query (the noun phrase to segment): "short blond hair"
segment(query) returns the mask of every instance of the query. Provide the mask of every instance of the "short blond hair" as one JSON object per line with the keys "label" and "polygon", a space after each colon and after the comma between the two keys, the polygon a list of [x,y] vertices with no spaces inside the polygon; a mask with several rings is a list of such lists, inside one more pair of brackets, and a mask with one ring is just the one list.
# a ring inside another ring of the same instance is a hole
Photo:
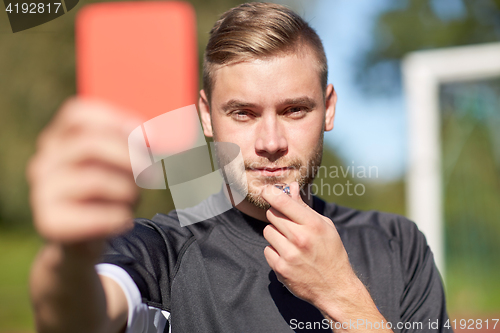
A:
{"label": "short blond hair", "polygon": [[326,56],[321,40],[315,31],[300,16],[290,9],[279,4],[253,2],[255,3],[246,3],[231,9],[222,15],[211,30],[209,40],[205,51],[203,69],[203,82],[205,94],[210,102],[214,82],[213,75],[217,66],[226,65],[233,63],[283,54],[303,52],[305,46],[310,48],[316,56],[318,63],[318,72],[321,86],[325,95],[328,71]]}

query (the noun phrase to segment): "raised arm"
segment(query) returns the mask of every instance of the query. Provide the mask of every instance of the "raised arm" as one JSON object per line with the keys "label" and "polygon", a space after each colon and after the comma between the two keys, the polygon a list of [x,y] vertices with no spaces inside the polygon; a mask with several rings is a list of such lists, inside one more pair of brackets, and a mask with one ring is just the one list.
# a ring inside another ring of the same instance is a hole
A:
{"label": "raised arm", "polygon": [[129,229],[132,225],[132,208],[137,198],[137,189],[131,172],[127,144],[127,135],[133,128],[132,120],[127,121],[109,106],[95,102],[72,99],[65,103],[52,122],[39,137],[36,155],[32,159],[28,167],[28,177],[31,187],[31,203],[35,226],[42,237],[46,239],[46,244],[36,258],[31,271],[30,288],[38,332],[107,332],[125,332],[128,307],[124,292],[112,279],[98,276],[94,267],[100,256],[106,238]]}

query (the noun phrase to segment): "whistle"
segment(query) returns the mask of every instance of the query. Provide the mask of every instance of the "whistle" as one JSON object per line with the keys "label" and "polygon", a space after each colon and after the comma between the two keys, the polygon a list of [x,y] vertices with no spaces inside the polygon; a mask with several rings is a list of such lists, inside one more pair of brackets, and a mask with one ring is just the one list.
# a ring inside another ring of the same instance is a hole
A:
{"label": "whistle", "polygon": [[275,187],[281,190],[286,194],[291,197],[290,185],[283,183],[277,183],[279,184],[274,184]]}

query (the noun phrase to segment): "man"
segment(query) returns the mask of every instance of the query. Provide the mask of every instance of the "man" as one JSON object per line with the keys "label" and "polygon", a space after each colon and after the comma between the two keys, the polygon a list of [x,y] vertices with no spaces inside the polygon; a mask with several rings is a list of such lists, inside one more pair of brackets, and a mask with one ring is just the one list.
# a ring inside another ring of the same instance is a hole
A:
{"label": "man", "polygon": [[[321,41],[313,30],[297,15],[285,7],[273,4],[251,3],[234,8],[222,15],[211,31],[204,62],[204,89],[200,93],[199,107],[205,135],[219,142],[232,142],[239,146],[244,159],[249,193],[245,201],[227,212],[182,228],[175,213],[154,216],[153,220],[137,219],[133,225],[128,218],[137,195],[130,169],[125,138],[131,129],[119,121],[112,107],[89,101],[73,100],[67,103],[39,139],[39,150],[29,169],[35,225],[48,242],[34,263],[30,285],[39,332],[189,332],[234,332],[345,331],[353,332],[442,331],[447,317],[442,286],[429,249],[415,225],[402,217],[374,212],[361,212],[324,202],[310,194],[309,186],[321,161],[323,132],[333,129],[337,96],[332,85],[327,85],[327,64]],[[213,202],[227,199],[222,191],[201,204],[209,211]],[[275,188],[276,183],[290,184],[290,196]],[[104,251],[104,239],[111,237]]]}

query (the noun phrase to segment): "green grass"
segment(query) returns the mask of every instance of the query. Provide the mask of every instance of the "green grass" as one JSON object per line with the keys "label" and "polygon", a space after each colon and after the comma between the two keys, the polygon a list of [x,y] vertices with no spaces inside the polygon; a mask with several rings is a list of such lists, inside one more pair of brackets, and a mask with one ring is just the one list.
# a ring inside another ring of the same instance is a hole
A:
{"label": "green grass", "polygon": [[30,267],[34,257],[43,242],[32,232],[16,232],[0,230],[0,333],[9,333],[34,332],[34,327],[29,298],[28,285],[28,279]]}
{"label": "green grass", "polygon": [[446,292],[448,308],[449,313],[470,314],[479,314],[500,313],[500,268],[497,261],[488,263],[478,260],[474,262],[471,260],[455,260],[457,261],[448,263],[446,273]]}

